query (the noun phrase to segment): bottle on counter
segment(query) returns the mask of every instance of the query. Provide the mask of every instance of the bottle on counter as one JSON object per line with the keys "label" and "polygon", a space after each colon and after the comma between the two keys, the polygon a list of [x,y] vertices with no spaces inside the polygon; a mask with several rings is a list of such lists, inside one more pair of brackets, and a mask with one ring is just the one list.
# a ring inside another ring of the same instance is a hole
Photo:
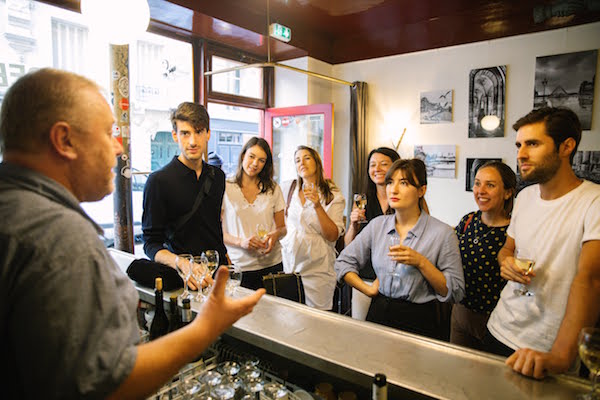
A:
{"label": "bottle on counter", "polygon": [[164,309],[163,296],[163,285],[162,278],[158,277],[155,280],[155,311],[150,328],[150,340],[153,340],[166,334],[169,332],[169,322],[166,314]]}
{"label": "bottle on counter", "polygon": [[374,378],[372,388],[372,400],[387,400],[388,396],[387,395],[387,384],[386,375],[379,373],[377,373]]}
{"label": "bottle on counter", "polygon": [[181,315],[182,322],[182,326],[184,326],[188,324],[192,321],[193,317],[193,312],[192,314],[190,299],[186,298],[182,300],[182,317]]}
{"label": "bottle on counter", "polygon": [[179,310],[177,299],[177,295],[170,295],[170,303],[169,308],[170,312],[169,319],[170,319],[169,326],[169,333],[178,329],[182,326],[182,321],[181,314]]}

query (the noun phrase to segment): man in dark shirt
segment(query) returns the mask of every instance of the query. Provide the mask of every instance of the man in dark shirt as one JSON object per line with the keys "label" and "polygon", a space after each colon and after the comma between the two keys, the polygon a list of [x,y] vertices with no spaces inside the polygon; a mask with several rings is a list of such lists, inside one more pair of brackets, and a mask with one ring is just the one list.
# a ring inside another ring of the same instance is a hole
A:
{"label": "man in dark shirt", "polygon": [[[204,162],[201,156],[205,153],[210,136],[209,123],[209,115],[204,107],[196,103],[184,102],[171,114],[171,121],[173,126],[172,137],[178,144],[181,153],[160,170],[151,174],[147,181],[144,192],[142,224],[144,241],[144,251],[149,258],[175,268],[176,256],[183,253],[198,255],[207,250],[217,250],[219,254],[220,264],[226,264],[226,248],[224,244],[220,214],[225,187],[225,175],[221,170]],[[204,192],[201,202],[194,207],[200,192]],[[191,285],[194,290],[196,282],[191,281]]]}

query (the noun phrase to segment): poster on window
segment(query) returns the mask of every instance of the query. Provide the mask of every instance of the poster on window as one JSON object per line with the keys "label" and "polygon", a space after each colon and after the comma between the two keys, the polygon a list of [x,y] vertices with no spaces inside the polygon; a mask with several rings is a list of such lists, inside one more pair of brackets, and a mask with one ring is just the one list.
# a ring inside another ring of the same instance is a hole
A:
{"label": "poster on window", "polygon": [[591,130],[595,77],[598,54],[598,50],[585,51],[540,57],[536,58],[534,97],[534,108],[540,108],[545,106],[558,107],[567,107],[578,115],[583,130]]}
{"label": "poster on window", "polygon": [[469,113],[468,138],[485,138],[504,137],[505,115],[506,69],[506,66],[491,67],[471,70],[469,76]]}

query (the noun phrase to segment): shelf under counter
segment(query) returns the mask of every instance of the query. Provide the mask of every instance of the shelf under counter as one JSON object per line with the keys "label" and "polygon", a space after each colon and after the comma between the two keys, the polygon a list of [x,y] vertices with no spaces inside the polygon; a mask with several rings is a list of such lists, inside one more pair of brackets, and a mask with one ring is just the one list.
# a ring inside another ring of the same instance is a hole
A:
{"label": "shelf under counter", "polygon": [[[586,380],[563,375],[553,376],[540,381],[519,375],[504,365],[504,358],[452,345],[448,343],[411,334],[372,323],[355,320],[335,313],[316,310],[309,307],[271,296],[264,296],[251,314],[238,321],[225,334],[316,370],[368,388],[375,373],[380,372],[386,374],[388,382],[408,397],[447,399],[573,399],[579,394],[589,392],[590,386]],[[123,271],[135,257],[117,250],[108,249]],[[154,303],[153,289],[136,285],[141,300]],[[242,296],[250,291],[239,287],[237,293]],[[201,305],[192,301],[192,310],[197,311]],[[166,291],[165,298],[172,294]]]}

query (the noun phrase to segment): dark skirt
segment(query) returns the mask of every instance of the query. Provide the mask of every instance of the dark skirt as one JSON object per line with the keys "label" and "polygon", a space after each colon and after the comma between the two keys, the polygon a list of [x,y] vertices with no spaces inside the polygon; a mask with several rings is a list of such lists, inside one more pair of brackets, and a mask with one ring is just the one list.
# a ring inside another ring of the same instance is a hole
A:
{"label": "dark skirt", "polygon": [[366,320],[408,332],[433,338],[439,338],[440,334],[438,330],[436,306],[435,301],[420,304],[398,299],[389,298],[379,293],[372,301],[367,315]]}
{"label": "dark skirt", "polygon": [[271,273],[275,274],[283,271],[283,265],[284,264],[280,263],[273,266],[258,270],[254,271],[243,271],[242,276],[241,286],[253,290],[257,290],[264,287],[262,277],[267,275]]}

